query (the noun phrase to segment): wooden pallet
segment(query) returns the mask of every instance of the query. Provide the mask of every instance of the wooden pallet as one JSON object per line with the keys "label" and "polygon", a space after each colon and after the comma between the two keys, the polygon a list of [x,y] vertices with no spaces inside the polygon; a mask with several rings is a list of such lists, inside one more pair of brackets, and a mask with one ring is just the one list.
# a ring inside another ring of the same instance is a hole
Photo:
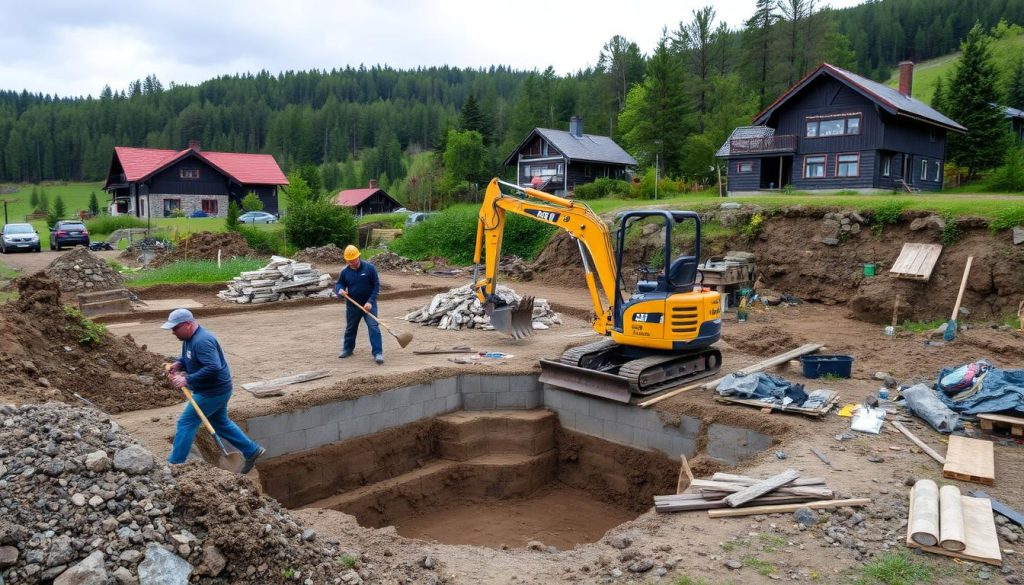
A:
{"label": "wooden pallet", "polygon": [[994,448],[992,442],[954,435],[950,436],[942,475],[947,478],[990,485],[994,485]]}
{"label": "wooden pallet", "polygon": [[942,245],[937,244],[905,243],[900,254],[889,271],[890,276],[895,277],[923,281],[929,280],[930,276],[942,250]]}
{"label": "wooden pallet", "polygon": [[983,430],[993,431],[995,427],[1003,427],[1008,426],[1012,436],[1024,437],[1024,418],[993,414],[977,414],[980,421],[980,425]]}
{"label": "wooden pallet", "polygon": [[746,399],[727,396],[716,396],[716,402],[739,404],[760,408],[764,412],[794,413],[819,418],[827,414],[835,404],[839,401],[840,397],[838,393],[831,391],[833,395],[819,408],[805,408],[791,405],[785,406],[769,403],[755,399]]}

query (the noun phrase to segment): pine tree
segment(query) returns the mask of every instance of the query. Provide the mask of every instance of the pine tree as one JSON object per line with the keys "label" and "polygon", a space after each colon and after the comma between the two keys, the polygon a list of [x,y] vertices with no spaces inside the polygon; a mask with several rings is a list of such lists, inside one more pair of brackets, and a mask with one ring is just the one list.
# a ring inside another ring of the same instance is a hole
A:
{"label": "pine tree", "polygon": [[31,191],[30,200],[30,206],[32,211],[36,211],[39,210],[39,187],[34,184]]}
{"label": "pine tree", "polygon": [[485,135],[485,121],[484,116],[480,108],[475,95],[470,94],[467,98],[461,111],[460,120],[460,129],[463,131],[478,131],[481,135]]}
{"label": "pine tree", "polygon": [[58,219],[64,219],[66,211],[66,206],[62,197],[59,193],[54,202],[53,210]]}
{"label": "pine tree", "polygon": [[744,32],[744,52],[747,68],[753,72],[753,80],[758,96],[758,110],[762,109],[767,106],[769,99],[767,92],[770,66],[773,56],[771,52],[772,28],[779,18],[776,12],[776,2],[772,0],[757,0],[754,14],[746,23],[746,28]]}
{"label": "pine tree", "polygon": [[946,94],[944,86],[944,81],[942,76],[939,76],[936,81],[936,85],[934,91],[931,101],[931,107],[937,111],[944,113],[947,111]]}
{"label": "pine tree", "polygon": [[99,216],[99,206],[97,197],[94,191],[90,193],[90,198],[88,208],[90,212],[93,216]]}
{"label": "pine tree", "polygon": [[1003,112],[996,104],[1003,102],[999,93],[998,72],[993,61],[989,45],[990,40],[984,33],[980,24],[975,24],[961,45],[961,58],[956,68],[945,98],[948,115],[969,130],[964,135],[954,134],[950,137],[947,151],[949,159],[958,165],[967,168],[969,178],[976,178],[980,170],[992,168],[1001,164],[1008,137]]}

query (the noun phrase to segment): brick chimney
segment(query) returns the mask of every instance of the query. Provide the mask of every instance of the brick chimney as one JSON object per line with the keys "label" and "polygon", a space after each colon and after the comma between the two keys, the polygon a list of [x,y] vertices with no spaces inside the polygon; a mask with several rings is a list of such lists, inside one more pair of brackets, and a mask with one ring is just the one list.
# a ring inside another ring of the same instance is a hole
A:
{"label": "brick chimney", "polygon": [[582,138],[583,134],[583,123],[582,119],[576,116],[572,116],[570,120],[569,130],[570,134],[578,138]]}
{"label": "brick chimney", "polygon": [[903,61],[899,63],[899,84],[898,89],[901,94],[908,97],[911,97],[914,63],[911,61]]}
{"label": "brick chimney", "polygon": [[201,151],[201,142],[198,140],[192,139],[188,141],[188,149],[196,151]]}
{"label": "brick chimney", "polygon": [[378,187],[378,183],[377,179],[370,179],[369,182],[369,188],[372,189],[377,189]]}

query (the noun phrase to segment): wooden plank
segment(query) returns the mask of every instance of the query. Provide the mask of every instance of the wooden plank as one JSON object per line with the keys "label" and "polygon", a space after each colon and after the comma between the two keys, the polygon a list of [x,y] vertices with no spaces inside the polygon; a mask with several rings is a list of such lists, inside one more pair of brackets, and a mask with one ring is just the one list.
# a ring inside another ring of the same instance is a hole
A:
{"label": "wooden plank", "polygon": [[990,496],[985,492],[980,490],[973,490],[968,492],[968,495],[975,498],[982,498],[990,500],[992,509],[997,513],[1007,518],[1019,526],[1024,527],[1024,514],[1018,512],[1014,509],[1000,501]]}
{"label": "wooden plank", "polygon": [[[911,537],[908,522],[908,531],[906,541],[908,547],[920,549],[927,552],[999,566],[1002,564],[1001,554],[991,505],[989,499],[961,496],[961,504],[964,523],[965,549],[959,552],[945,549],[938,546],[924,546],[915,542]],[[910,501],[910,510],[911,518],[914,513],[914,501],[912,489]]]}
{"label": "wooden plank", "polygon": [[747,487],[725,498],[726,502],[732,507],[736,507],[750,500],[783,486],[799,477],[799,472],[794,469],[789,469],[770,478]]}
{"label": "wooden plank", "polygon": [[690,484],[694,481],[694,477],[688,463],[686,456],[682,454],[680,455],[681,463],[680,470],[677,481],[677,488],[676,493],[679,494],[689,487]]}
{"label": "wooden plank", "polygon": [[331,370],[314,370],[276,379],[265,381],[247,383],[242,385],[244,389],[254,393],[261,391],[280,387],[292,384],[304,382],[325,377],[331,375]]}
{"label": "wooden plank", "polygon": [[[738,483],[745,485],[750,485],[768,478],[753,478],[746,476],[718,472],[712,475],[711,480],[714,481]],[[821,477],[813,477],[807,478],[801,477],[788,484],[790,486],[814,486],[818,485],[823,486],[826,484],[826,479]]]}
{"label": "wooden plank", "polygon": [[[773,366],[780,365],[800,356],[816,351],[824,346],[824,344],[806,344],[795,349],[742,368],[733,373],[740,375],[755,373]],[[639,403],[640,407],[645,408],[681,393],[698,388],[706,390],[715,387],[723,381],[726,375],[708,382],[693,384],[658,395]]]}
{"label": "wooden plank", "polygon": [[956,479],[990,485],[994,484],[994,447],[992,442],[953,435],[950,436],[946,456],[946,462],[943,468],[943,476],[947,478]]}
{"label": "wooden plank", "polygon": [[810,449],[814,455],[820,459],[824,463],[831,468],[832,465],[828,457],[822,451],[815,447],[810,447]]}
{"label": "wooden plank", "polygon": [[981,422],[982,429],[987,430],[992,430],[995,422],[1001,425],[1008,425],[1012,436],[1024,436],[1024,418],[1015,417],[1003,415],[982,413],[977,415]]}
{"label": "wooden plank", "polygon": [[781,505],[769,505],[730,509],[708,510],[709,517],[715,518],[741,516],[762,514],[785,513],[792,512],[802,507],[813,509],[823,509],[849,506],[853,507],[869,505],[872,500],[868,498],[831,500]]}
{"label": "wooden plank", "polygon": [[892,426],[894,427],[902,433],[923,451],[939,463],[945,465],[946,460],[943,456],[939,454],[923,442],[907,429],[898,421],[891,421]]}
{"label": "wooden plank", "polygon": [[[793,486],[789,484],[769,490],[774,494],[779,494],[796,495],[808,497],[829,498],[833,496],[832,490],[821,486]],[[691,484],[691,488],[700,489],[704,494],[704,490],[723,493],[737,493],[769,480],[747,485],[706,480],[695,479]]]}
{"label": "wooden plank", "polygon": [[899,256],[890,269],[890,276],[915,280],[929,280],[932,272],[942,250],[942,245],[938,244],[905,243]]}
{"label": "wooden plank", "polygon": [[[655,502],[655,510],[662,513],[669,512],[719,509],[730,508],[723,499],[711,501],[701,498],[696,499]],[[805,497],[784,495],[780,496],[766,495],[750,501],[747,505],[754,506],[789,504],[807,502]],[[740,507],[734,509],[744,509]]]}

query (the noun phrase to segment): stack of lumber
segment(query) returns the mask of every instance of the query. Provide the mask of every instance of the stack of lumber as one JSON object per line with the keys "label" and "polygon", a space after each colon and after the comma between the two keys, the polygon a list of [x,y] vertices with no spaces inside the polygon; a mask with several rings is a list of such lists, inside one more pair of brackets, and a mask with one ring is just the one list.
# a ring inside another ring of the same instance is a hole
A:
{"label": "stack of lumber", "polygon": [[[870,500],[833,500],[833,491],[827,487],[823,478],[801,478],[798,471],[790,469],[772,477],[763,479],[717,472],[709,480],[695,479],[689,480],[689,487],[680,494],[655,496],[655,509],[659,512],[670,512],[700,510],[708,510],[712,517],[722,516],[760,514],[791,511],[803,506],[814,508],[865,505]],[[710,512],[717,509],[721,511],[717,513]]]}
{"label": "stack of lumber", "polygon": [[271,262],[260,270],[244,272],[227,283],[228,289],[219,292],[217,296],[222,299],[244,304],[252,304],[307,297],[329,297],[333,293],[331,276],[313,268],[311,264],[273,255]]}
{"label": "stack of lumber", "polygon": [[[464,328],[493,329],[483,307],[471,286],[467,285],[435,295],[431,302],[421,308],[406,315],[405,319],[411,322],[434,326],[440,329],[458,330]],[[533,329],[546,329],[555,324],[560,324],[561,320],[545,299],[535,299],[533,311]],[[521,301],[521,296],[515,293],[511,288],[500,285],[496,287],[495,295],[510,306],[515,306]]]}
{"label": "stack of lumber", "polygon": [[961,495],[957,487],[948,484],[940,489],[932,480],[918,480],[911,491],[906,546],[942,555],[996,565],[1001,565],[1001,553],[990,500]]}

